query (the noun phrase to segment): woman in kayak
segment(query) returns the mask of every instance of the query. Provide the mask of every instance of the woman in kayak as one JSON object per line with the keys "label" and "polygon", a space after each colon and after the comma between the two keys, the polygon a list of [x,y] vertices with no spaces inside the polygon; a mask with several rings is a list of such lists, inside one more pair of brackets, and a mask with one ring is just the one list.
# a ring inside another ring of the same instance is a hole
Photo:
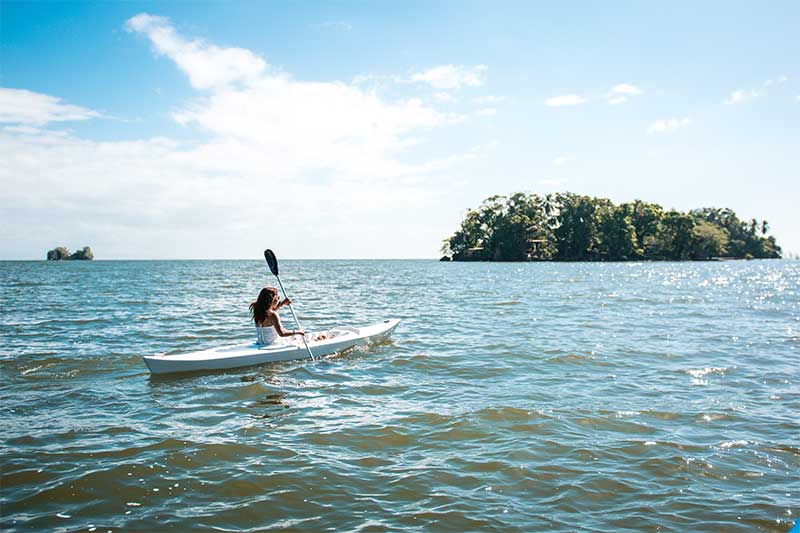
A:
{"label": "woman in kayak", "polygon": [[257,299],[250,304],[249,309],[256,326],[258,344],[263,345],[273,344],[280,337],[290,337],[296,335],[304,335],[303,330],[287,330],[283,328],[277,311],[280,308],[292,302],[287,298],[279,302],[278,293],[277,289],[273,287],[264,287],[260,292]]}

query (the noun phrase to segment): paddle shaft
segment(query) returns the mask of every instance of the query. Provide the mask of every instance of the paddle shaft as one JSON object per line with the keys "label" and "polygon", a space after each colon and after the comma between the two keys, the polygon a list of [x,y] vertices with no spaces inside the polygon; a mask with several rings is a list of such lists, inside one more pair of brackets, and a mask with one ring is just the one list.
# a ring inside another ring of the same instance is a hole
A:
{"label": "paddle shaft", "polygon": [[[293,317],[298,330],[302,330],[297,317],[290,302],[289,302],[289,308],[291,313]],[[304,344],[312,361],[314,360],[314,357],[307,342],[305,334],[302,335]],[[280,287],[283,293],[285,298],[288,299],[288,296],[282,283],[279,275],[275,274],[277,279]]]}

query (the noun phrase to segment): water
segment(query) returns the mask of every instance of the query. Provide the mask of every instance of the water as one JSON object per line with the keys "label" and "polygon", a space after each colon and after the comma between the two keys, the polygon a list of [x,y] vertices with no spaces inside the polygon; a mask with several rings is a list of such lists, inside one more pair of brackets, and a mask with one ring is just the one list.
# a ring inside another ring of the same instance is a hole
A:
{"label": "water", "polygon": [[283,261],[283,277],[307,330],[372,323],[392,316],[404,319],[391,342],[312,363],[301,361],[201,375],[150,378],[140,355],[191,350],[239,341],[252,335],[245,307],[263,283],[272,281],[262,261],[112,262],[0,262],[2,530],[283,529],[362,531],[564,530],[787,531],[800,512],[800,262],[783,261],[704,263],[550,264],[444,264],[432,261]]}

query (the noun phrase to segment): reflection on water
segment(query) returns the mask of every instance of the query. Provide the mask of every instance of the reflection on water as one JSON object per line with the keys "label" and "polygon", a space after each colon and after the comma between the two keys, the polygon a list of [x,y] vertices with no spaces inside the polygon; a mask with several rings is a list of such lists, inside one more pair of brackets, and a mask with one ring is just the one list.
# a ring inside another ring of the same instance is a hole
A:
{"label": "reflection on water", "polygon": [[254,401],[253,404],[254,418],[259,418],[270,419],[279,417],[287,413],[284,412],[291,408],[284,400],[284,395],[279,393],[266,394],[263,398]]}
{"label": "reflection on water", "polygon": [[404,319],[391,341],[317,361],[294,361],[261,367],[176,376],[150,376],[140,358],[144,354],[182,352],[242,341],[252,335],[246,306],[263,284],[263,263],[242,261],[98,262],[87,263],[0,262],[3,348],[1,355],[2,530],[240,529],[443,530],[596,530],[786,531],[797,517],[800,491],[800,358],[800,263],[787,261],[704,263],[552,264],[446,264],[430,261],[287,261],[283,268],[304,327],[311,330],[372,323],[391,316]]}

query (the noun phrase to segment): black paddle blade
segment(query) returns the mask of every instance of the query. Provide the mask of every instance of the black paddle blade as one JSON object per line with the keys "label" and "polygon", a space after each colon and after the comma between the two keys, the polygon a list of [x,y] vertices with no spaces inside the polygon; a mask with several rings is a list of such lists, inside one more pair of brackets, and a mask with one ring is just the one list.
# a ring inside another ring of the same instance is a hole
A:
{"label": "black paddle blade", "polygon": [[273,251],[267,248],[264,252],[264,256],[273,275],[278,276],[279,274],[278,262],[276,257]]}

